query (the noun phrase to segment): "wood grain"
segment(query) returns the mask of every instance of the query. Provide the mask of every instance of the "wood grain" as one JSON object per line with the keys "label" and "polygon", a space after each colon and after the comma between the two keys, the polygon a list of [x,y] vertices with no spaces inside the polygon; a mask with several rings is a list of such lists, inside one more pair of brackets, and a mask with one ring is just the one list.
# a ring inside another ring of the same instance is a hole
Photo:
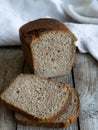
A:
{"label": "wood grain", "polygon": [[89,54],[83,54],[77,53],[74,67],[74,73],[75,85],[79,93],[80,97],[81,105],[81,109],[79,119],[80,126],[80,130],[98,130],[98,62],[93,59]]}
{"label": "wood grain", "polygon": [[[0,84],[3,84],[0,87],[0,92],[2,92],[7,85],[19,74],[22,72],[23,72],[23,66],[24,68],[23,61],[23,56],[21,50],[22,49],[18,49],[10,48],[12,49],[8,48],[10,49],[5,48],[7,49],[0,49],[0,66],[1,70],[0,77]],[[49,128],[38,127],[26,126],[19,124],[16,125],[16,123],[13,117],[14,115],[14,113],[13,113],[6,108],[2,103],[0,100],[0,103],[0,130],[17,130],[15,129],[20,130],[32,130],[30,129],[35,130],[35,129],[38,130],[45,130]],[[55,78],[53,79],[59,81],[63,82],[67,82],[72,88],[73,86],[72,78],[71,74],[67,76],[57,77],[59,78]],[[74,124],[69,127],[65,128],[61,129],[63,130],[78,130],[78,128],[77,123]],[[30,73],[30,71],[29,71],[27,66],[25,65],[24,73]],[[57,130],[55,129],[49,129],[52,130]],[[61,130],[60,128],[59,130]]]}
{"label": "wood grain", "polygon": [[[5,48],[4,50],[4,48],[0,48],[0,93],[4,90],[15,77],[22,72],[23,64],[23,57],[21,49],[17,48],[18,49],[10,48],[12,49],[7,48],[9,49]],[[0,101],[0,130],[16,130],[16,123],[13,117],[14,115],[13,113],[4,106],[1,100]]]}

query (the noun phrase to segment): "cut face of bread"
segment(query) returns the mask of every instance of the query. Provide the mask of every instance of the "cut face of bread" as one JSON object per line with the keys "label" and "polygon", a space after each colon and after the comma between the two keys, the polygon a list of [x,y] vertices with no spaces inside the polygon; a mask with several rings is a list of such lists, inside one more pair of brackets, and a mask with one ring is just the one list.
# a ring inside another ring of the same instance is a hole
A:
{"label": "cut face of bread", "polygon": [[76,49],[75,44],[76,38],[73,34],[66,26],[60,22],[54,19],[40,19],[33,21],[26,24],[20,28],[20,37],[22,48],[24,53],[24,57],[26,62],[30,68],[30,69],[34,71],[34,74],[36,74],[40,76],[40,77],[44,77],[48,78],[55,77],[62,75],[67,74],[70,72],[72,67]]}
{"label": "cut face of bread", "polygon": [[34,62],[34,70],[35,74],[36,74],[42,77],[54,77],[56,76],[65,74],[70,71],[70,67],[72,63],[72,61],[75,51],[75,47],[74,42],[70,34],[66,33],[63,31],[50,31],[52,32],[45,33],[37,39],[33,41],[32,40],[31,47],[31,51],[33,56]]}
{"label": "cut face of bread", "polygon": [[69,103],[71,99],[71,94],[70,89],[66,84],[53,81],[45,79],[43,79],[37,76],[31,75],[25,75],[21,74],[12,83],[1,95],[1,99],[10,107],[15,111],[15,110],[21,112],[31,118],[34,118],[35,120],[44,121],[52,120],[56,118],[67,108]]}
{"label": "cut face of bread", "polygon": [[31,120],[25,116],[22,115],[18,113],[15,113],[15,117],[16,121],[25,125],[39,126],[50,127],[56,127],[54,128],[61,127],[66,127],[71,124],[75,122],[76,121],[79,114],[80,105],[79,101],[79,97],[77,91],[74,89],[72,89],[72,99],[68,108],[65,113],[62,114],[59,118],[54,121],[48,122],[45,123],[41,122],[40,123],[33,120]]}

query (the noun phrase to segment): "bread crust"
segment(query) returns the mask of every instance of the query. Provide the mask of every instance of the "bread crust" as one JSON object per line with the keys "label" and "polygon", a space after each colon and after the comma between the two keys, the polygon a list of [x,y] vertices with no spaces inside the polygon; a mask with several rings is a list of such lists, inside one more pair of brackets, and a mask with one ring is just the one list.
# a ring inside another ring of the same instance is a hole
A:
{"label": "bread crust", "polygon": [[22,41],[21,44],[24,56],[24,58],[28,66],[32,73],[34,73],[34,68],[33,59],[33,55],[32,55],[30,47],[26,42],[24,38],[24,34],[22,33],[20,33],[20,40]]}
{"label": "bread crust", "polygon": [[53,121],[44,123],[42,122],[38,122],[27,119],[22,120],[24,119],[20,117],[19,116],[16,112],[15,114],[15,117],[16,121],[25,125],[38,126],[46,127],[51,128],[61,128],[66,127],[74,123],[77,119],[79,115],[80,107],[80,103],[79,96],[75,88],[74,90],[77,96],[78,102],[77,110],[73,117],[70,118],[72,119],[68,119],[64,121],[58,122],[55,121],[54,123],[54,121],[52,122]]}
{"label": "bread crust", "polygon": [[[53,116],[45,118],[39,118],[34,116],[30,114],[27,113],[29,112],[21,110],[21,108],[19,108],[16,106],[6,101],[7,100],[3,98],[3,92],[0,97],[1,97],[1,98],[5,104],[5,105],[9,106],[7,107],[14,111],[21,113],[24,115],[25,115],[31,119],[35,120],[36,121],[42,121],[43,122],[52,121],[58,118],[68,107],[68,106],[70,103],[72,96],[71,90],[70,89],[68,85],[66,83],[65,88],[67,93],[68,91],[68,97],[65,104],[61,109],[60,112],[59,110],[57,114],[56,112]],[[50,81],[55,82],[57,81],[47,79],[45,78],[40,78],[43,79]],[[4,90],[6,91],[9,87],[8,87]],[[20,76],[23,75],[23,74],[20,74]],[[29,74],[24,74],[26,75],[27,75]],[[11,82],[14,83],[14,82],[15,81]]]}
{"label": "bread crust", "polygon": [[[35,65],[34,64],[34,54],[31,53],[31,42],[32,44],[34,40],[38,40],[39,38],[40,37],[45,34],[47,33],[57,31],[55,32],[60,31],[62,31],[67,32],[72,35],[73,39],[73,42],[77,41],[77,39],[74,35],[68,28],[67,26],[60,22],[55,19],[45,18],[44,19],[40,19],[33,21],[30,22],[22,26],[19,31],[20,35],[20,37],[22,48],[24,53],[24,57],[26,62],[32,73],[37,74],[36,71],[37,69]],[[74,46],[72,52],[72,59],[70,65],[68,66],[68,70],[67,70],[66,74],[70,74],[69,73],[71,70],[73,63],[75,55],[76,47],[77,46]],[[65,74],[65,73],[61,73],[63,74],[59,74],[54,76],[48,77],[49,78],[61,76]],[[26,49],[27,46],[30,49]]]}
{"label": "bread crust", "polygon": [[[44,32],[46,32],[52,30],[61,30],[67,32],[73,36],[74,41],[77,41],[77,39],[73,33],[69,30],[67,26],[60,22],[55,19],[51,18],[45,18],[41,19],[38,19],[30,22],[22,26],[19,31],[20,33],[21,35],[21,33],[28,37],[28,34],[30,37],[30,33],[28,33],[33,31],[32,30],[34,31],[35,29],[37,31],[39,35]],[[31,35],[33,38],[34,36],[37,37],[37,34],[36,36],[35,31],[32,35],[32,32]],[[29,42],[27,42],[27,44],[32,44]],[[41,30],[43,31],[40,31]]]}

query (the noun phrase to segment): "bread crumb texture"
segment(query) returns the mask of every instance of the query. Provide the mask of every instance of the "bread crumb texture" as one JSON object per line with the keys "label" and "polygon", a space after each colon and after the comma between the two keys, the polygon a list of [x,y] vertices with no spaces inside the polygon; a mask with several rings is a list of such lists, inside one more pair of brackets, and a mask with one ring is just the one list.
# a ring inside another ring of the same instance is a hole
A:
{"label": "bread crumb texture", "polygon": [[31,48],[32,54],[34,58],[34,65],[35,73],[42,77],[54,77],[59,75],[66,74],[70,67],[70,64],[72,64],[73,56],[73,52],[75,51],[75,47],[74,43],[73,38],[69,33],[62,31],[52,31],[44,34],[34,41],[32,41]]}
{"label": "bread crumb texture", "polygon": [[56,82],[50,80],[42,79],[40,77],[32,75],[25,75],[21,74],[21,75],[17,77],[15,81],[12,83],[8,89],[6,89],[2,95],[2,99],[7,100],[5,101],[21,109],[29,114],[33,115],[36,117],[45,118],[50,117],[55,114],[59,112],[65,105],[69,95],[68,89],[69,88],[65,87],[65,84]]}

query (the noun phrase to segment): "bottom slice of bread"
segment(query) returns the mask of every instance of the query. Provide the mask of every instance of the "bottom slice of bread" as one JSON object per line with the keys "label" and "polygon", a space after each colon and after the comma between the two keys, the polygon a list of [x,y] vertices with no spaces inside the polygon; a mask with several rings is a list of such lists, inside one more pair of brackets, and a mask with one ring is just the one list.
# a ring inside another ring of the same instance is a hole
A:
{"label": "bottom slice of bread", "polygon": [[16,112],[15,115],[15,117],[16,121],[25,125],[38,126],[46,127],[55,128],[66,127],[73,123],[77,120],[78,114],[79,116],[80,104],[79,97],[77,92],[74,88],[70,91],[72,91],[72,99],[68,108],[66,112],[59,117],[59,118],[54,121],[43,123],[44,122],[38,122],[34,120],[32,120],[27,117]]}

